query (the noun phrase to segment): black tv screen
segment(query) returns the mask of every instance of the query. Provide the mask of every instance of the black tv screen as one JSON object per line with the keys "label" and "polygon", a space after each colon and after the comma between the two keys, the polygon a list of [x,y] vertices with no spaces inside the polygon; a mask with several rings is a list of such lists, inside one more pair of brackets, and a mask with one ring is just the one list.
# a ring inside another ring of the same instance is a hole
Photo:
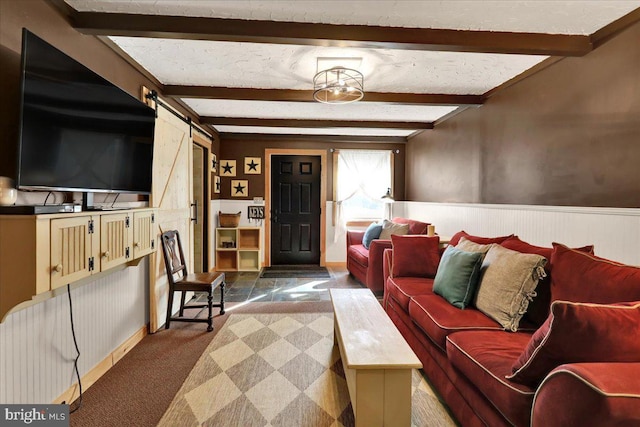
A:
{"label": "black tv screen", "polygon": [[153,145],[155,118],[154,110],[24,28],[22,48],[22,91],[17,184],[19,189],[103,192],[121,192],[147,194],[151,193]]}

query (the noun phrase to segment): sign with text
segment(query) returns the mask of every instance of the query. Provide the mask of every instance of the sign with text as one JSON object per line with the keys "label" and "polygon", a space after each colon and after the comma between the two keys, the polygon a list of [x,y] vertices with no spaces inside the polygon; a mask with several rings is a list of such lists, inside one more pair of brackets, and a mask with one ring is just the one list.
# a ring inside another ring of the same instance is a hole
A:
{"label": "sign with text", "polygon": [[55,427],[67,427],[70,425],[69,418],[69,405],[63,404],[0,404],[0,426],[28,426]]}

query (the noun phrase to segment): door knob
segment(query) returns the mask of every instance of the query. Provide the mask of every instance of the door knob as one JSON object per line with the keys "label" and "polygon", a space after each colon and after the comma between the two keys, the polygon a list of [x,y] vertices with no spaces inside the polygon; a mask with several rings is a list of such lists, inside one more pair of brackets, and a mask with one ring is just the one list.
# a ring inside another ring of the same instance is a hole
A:
{"label": "door knob", "polygon": [[59,273],[62,272],[63,268],[64,267],[60,264],[59,264],[54,267],[53,266],[53,270]]}
{"label": "door knob", "polygon": [[110,252],[109,251],[105,251],[103,254],[103,258],[108,258],[110,254]]}

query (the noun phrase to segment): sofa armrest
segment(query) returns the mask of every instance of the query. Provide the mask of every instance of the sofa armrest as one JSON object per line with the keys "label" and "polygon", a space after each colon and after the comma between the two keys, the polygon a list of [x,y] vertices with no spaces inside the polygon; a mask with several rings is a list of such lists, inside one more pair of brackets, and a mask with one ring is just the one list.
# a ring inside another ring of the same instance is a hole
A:
{"label": "sofa armrest", "polygon": [[382,293],[384,288],[383,275],[383,258],[384,250],[393,248],[391,240],[384,240],[376,239],[371,242],[369,249],[369,253],[366,285],[374,292]]}
{"label": "sofa armrest", "polygon": [[387,279],[392,276],[393,249],[385,249],[383,253],[383,280],[385,284],[387,280]]}
{"label": "sofa armrest", "polygon": [[625,426],[640,425],[640,362],[632,363],[579,363],[562,365],[553,370],[544,380],[536,393],[533,404],[531,419],[531,427],[590,426],[601,426],[606,425]]}
{"label": "sofa armrest", "polygon": [[361,244],[365,233],[366,232],[362,231],[347,230],[346,241],[347,248],[352,245],[354,245]]}
{"label": "sofa armrest", "polygon": [[388,300],[389,296],[389,292],[387,290],[387,286],[388,278],[392,276],[393,249],[385,249],[383,253],[383,285],[384,289],[383,300],[383,307],[386,310]]}

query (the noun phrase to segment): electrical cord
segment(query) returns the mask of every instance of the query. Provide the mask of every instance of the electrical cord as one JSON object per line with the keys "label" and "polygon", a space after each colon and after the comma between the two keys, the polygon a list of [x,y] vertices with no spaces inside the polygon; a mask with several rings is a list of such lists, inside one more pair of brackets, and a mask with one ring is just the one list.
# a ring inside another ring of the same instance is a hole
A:
{"label": "electrical cord", "polygon": [[121,193],[116,193],[116,196],[113,201],[111,205],[111,206],[113,209],[114,205],[120,194]]}
{"label": "electrical cord", "polygon": [[77,340],[75,332],[74,323],[72,303],[70,288],[70,284],[67,284],[67,288],[69,301],[70,315],[71,329],[74,343],[77,355],[74,361],[74,369],[77,377],[79,388],[79,395],[78,402],[74,409],[70,410],[70,413],[73,413],[80,409],[82,402],[83,393],[81,380],[78,367],[78,361],[80,356],[80,352],[78,347]]}
{"label": "electrical cord", "polygon": [[[46,205],[47,202],[50,195],[51,196],[53,194],[52,191],[49,191],[44,201],[43,205]],[[55,203],[55,194],[54,196],[54,205]]]}

